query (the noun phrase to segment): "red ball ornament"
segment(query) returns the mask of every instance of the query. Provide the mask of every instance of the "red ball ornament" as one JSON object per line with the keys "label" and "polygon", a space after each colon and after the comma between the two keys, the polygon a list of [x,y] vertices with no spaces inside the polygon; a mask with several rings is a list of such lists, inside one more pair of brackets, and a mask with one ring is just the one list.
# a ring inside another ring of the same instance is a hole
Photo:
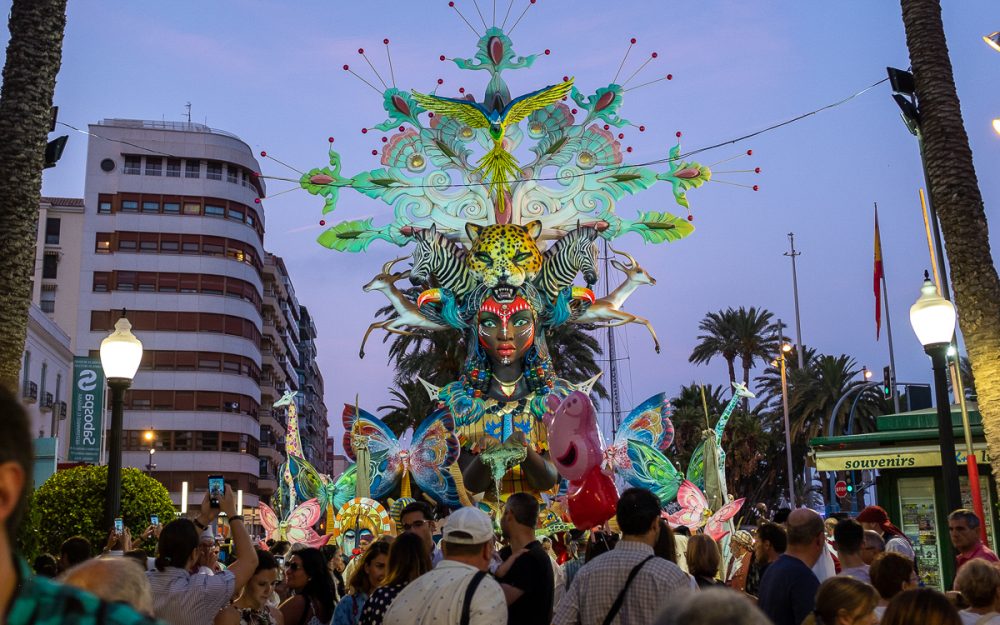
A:
{"label": "red ball ornament", "polygon": [[550,49],[545,49],[544,52],[545,55],[550,55],[551,53]]}
{"label": "red ball ornament", "polygon": [[635,38],[631,38],[630,41],[631,44],[633,45],[637,43],[637,39]]}
{"label": "red ball ornament", "polygon": [[759,189],[758,185],[753,185],[752,189],[754,190],[752,191],[758,191]]}
{"label": "red ball ornament", "polygon": [[429,118],[433,118],[434,117],[434,113],[433,112],[429,112],[428,115]]}
{"label": "red ball ornament", "polygon": [[367,134],[368,130],[367,128],[362,128],[361,131],[362,134]]}
{"label": "red ball ornament", "polygon": [[752,155],[752,149],[748,149],[746,152],[746,153],[748,156]]}
{"label": "red ball ornament", "polygon": [[456,4],[452,1],[451,0],[448,4],[449,7],[454,7],[455,5]]}
{"label": "red ball ornament", "polygon": [[651,58],[655,59],[658,57],[658,53],[656,52],[652,52],[651,57]]}
{"label": "red ball ornament", "polygon": [[383,143],[386,143],[388,140],[388,138],[384,136],[380,138]]}
{"label": "red ball ornament", "polygon": [[445,55],[440,55],[439,58],[440,61],[445,61],[446,59]]}
{"label": "red ball ornament", "polygon": [[350,69],[348,64],[344,64],[343,66],[343,70],[348,71]]}
{"label": "red ball ornament", "polygon": [[675,134],[677,138],[680,138],[682,135],[683,134],[679,131],[678,130]]}
{"label": "red ball ornament", "polygon": [[610,129],[610,126],[607,124],[606,123],[603,127],[603,129],[607,131],[608,130]]}
{"label": "red ball ornament", "polygon": [[378,150],[374,149],[373,148],[372,153],[371,151],[372,155],[376,155],[378,154]]}
{"label": "red ball ornament", "polygon": [[575,115],[579,111],[575,108],[573,108],[572,110],[571,108],[571,113]]}
{"label": "red ball ornament", "polygon": [[693,221],[693,215],[688,215],[687,220],[689,221]]}
{"label": "red ball ornament", "polygon": [[645,130],[645,126],[644,125],[640,125],[639,127],[639,131],[642,132],[646,131]]}
{"label": "red ball ornament", "polygon": [[401,132],[403,132],[405,131],[405,127],[403,126],[401,126],[397,129]]}
{"label": "red ball ornament", "polygon": [[358,51],[358,53],[363,55],[364,54],[364,50],[363,48],[359,48]]}
{"label": "red ball ornament", "polygon": [[326,221],[324,220],[320,220],[319,223],[320,226],[324,226],[326,225]]}
{"label": "red ball ornament", "polygon": [[754,171],[754,173],[759,174],[761,172],[761,168],[760,167],[756,167]]}
{"label": "red ball ornament", "polygon": [[261,202],[259,198],[255,198],[254,202],[256,203],[254,204],[260,204]]}
{"label": "red ball ornament", "polygon": [[568,76],[563,76],[563,82],[568,82],[569,78]]}
{"label": "red ball ornament", "polygon": [[667,80],[672,80],[673,77],[672,74],[668,74],[666,77]]}
{"label": "red ball ornament", "polygon": [[459,93],[460,93],[464,94],[465,92],[464,86],[459,88]]}
{"label": "red ball ornament", "polygon": [[624,138],[624,134],[623,133],[619,133],[618,136],[619,139],[623,139]]}
{"label": "red ball ornament", "polygon": [[334,137],[330,136],[332,137],[328,137],[328,142],[330,143],[334,143]]}
{"label": "red ball ornament", "polygon": [[626,152],[631,153],[633,150],[634,149],[630,146],[629,145],[626,149]]}
{"label": "red ball ornament", "polygon": [[388,38],[386,38],[382,40],[385,45],[387,45],[391,42],[390,41]]}
{"label": "red ball ornament", "polygon": [[440,78],[438,79],[437,80],[437,84],[439,85],[443,84],[444,80]]}
{"label": "red ball ornament", "polygon": [[535,4],[536,2],[536,0],[530,0],[530,4]]}
{"label": "red ball ornament", "polygon": [[261,151],[260,154],[261,157],[266,157],[267,155],[266,151]]}

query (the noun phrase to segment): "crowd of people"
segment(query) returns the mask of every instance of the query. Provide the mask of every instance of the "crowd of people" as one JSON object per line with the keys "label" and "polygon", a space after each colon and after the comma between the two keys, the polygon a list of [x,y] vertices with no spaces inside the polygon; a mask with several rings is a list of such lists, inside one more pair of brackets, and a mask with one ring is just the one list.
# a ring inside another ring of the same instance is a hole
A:
{"label": "crowd of people", "polygon": [[[543,537],[538,531],[539,501],[532,493],[514,493],[505,500],[497,522],[477,507],[463,507],[440,519],[428,503],[414,501],[400,511],[397,536],[372,537],[346,552],[334,544],[319,549],[278,541],[256,546],[245,526],[228,485],[215,508],[207,495],[195,515],[148,529],[134,543],[129,533],[111,534],[102,554],[94,556],[90,543],[80,536],[65,539],[57,556],[39,556],[32,572],[17,555],[13,544],[31,476],[31,443],[24,412],[14,398],[0,390],[0,413],[8,417],[0,443],[0,609],[9,625],[61,623],[204,625],[612,625],[803,625],[906,625],[1000,625],[1000,573],[997,556],[979,540],[979,519],[967,509],[949,515],[949,535],[957,553],[955,586],[948,594],[921,586],[912,545],[881,508],[872,505],[853,518],[826,519],[810,509],[787,510],[759,519],[753,531],[738,530],[728,540],[729,559],[713,537],[682,527],[673,529],[663,520],[660,500],[648,490],[632,487],[621,494],[614,519],[606,526]],[[226,514],[231,539],[222,555],[212,531],[220,514]],[[136,547],[144,541],[155,541],[155,559]]]}

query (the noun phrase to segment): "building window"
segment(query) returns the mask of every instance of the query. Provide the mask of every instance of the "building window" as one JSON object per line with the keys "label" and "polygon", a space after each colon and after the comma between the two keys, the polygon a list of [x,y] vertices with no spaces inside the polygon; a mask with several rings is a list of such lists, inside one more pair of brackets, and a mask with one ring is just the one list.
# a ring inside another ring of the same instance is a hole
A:
{"label": "building window", "polygon": [[180,203],[176,202],[164,202],[163,207],[163,212],[170,214],[179,214],[181,207]]}
{"label": "building window", "polygon": [[111,253],[111,233],[97,233],[96,235],[95,252],[98,253]]}
{"label": "building window", "polygon": [[205,215],[215,217],[224,217],[226,212],[224,207],[207,204],[205,206]]}
{"label": "building window", "polygon": [[228,212],[227,217],[232,220],[243,223],[244,219],[244,214],[242,210],[234,208],[230,208]]}
{"label": "building window", "polygon": [[160,208],[159,202],[154,201],[142,201],[142,212],[147,213],[158,213]]}
{"label": "building window", "polygon": [[58,245],[60,241],[61,219],[59,218],[48,217],[46,220],[45,239],[45,244],[50,245]]}
{"label": "building window", "polygon": [[145,175],[152,176],[161,176],[162,174],[163,159],[159,157],[146,157]]}
{"label": "building window", "polygon": [[166,176],[179,178],[181,175],[181,159],[167,159],[166,168]]}
{"label": "building window", "polygon": [[124,166],[123,173],[127,175],[139,175],[141,166],[141,157],[135,156],[124,156]]}
{"label": "building window", "polygon": [[198,203],[184,203],[184,214],[189,215],[197,215],[201,214],[201,205]]}
{"label": "building window", "polygon": [[179,251],[179,242],[176,240],[163,240],[160,244],[160,252],[173,252],[175,253]]}
{"label": "building window", "polygon": [[138,201],[132,200],[122,200],[120,208],[121,212],[138,212],[139,208],[139,204]]}
{"label": "building window", "polygon": [[46,313],[55,313],[55,300],[56,290],[44,290],[41,292],[40,305],[41,310]]}
{"label": "building window", "polygon": [[95,272],[93,275],[93,292],[106,292],[108,291],[111,274],[110,272]]}
{"label": "building window", "polygon": [[112,202],[110,201],[100,200],[98,207],[98,214],[110,214],[112,211]]}
{"label": "building window", "polygon": [[45,254],[43,258],[43,264],[42,279],[57,279],[58,263],[58,256],[55,254]]}
{"label": "building window", "polygon": [[197,160],[185,160],[185,178],[200,178],[201,161]]}
{"label": "building window", "polygon": [[206,178],[213,180],[222,180],[222,163],[214,161],[208,161],[206,169]]}
{"label": "building window", "polygon": [[239,168],[232,164],[227,164],[227,181],[231,183],[238,184],[239,182]]}

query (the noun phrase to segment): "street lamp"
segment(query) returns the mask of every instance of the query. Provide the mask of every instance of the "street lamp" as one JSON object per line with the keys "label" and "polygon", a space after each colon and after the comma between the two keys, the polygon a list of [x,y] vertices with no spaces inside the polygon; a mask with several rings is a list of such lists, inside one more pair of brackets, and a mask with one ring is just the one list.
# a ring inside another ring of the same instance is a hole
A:
{"label": "street lamp", "polygon": [[149,451],[148,449],[149,457],[148,463],[146,466],[147,471],[151,476],[152,470],[157,467],[153,462],[153,455],[155,452],[154,440],[155,436],[153,430],[148,430],[144,433],[143,437],[149,446]]}
{"label": "street lamp", "polygon": [[[795,508],[794,479],[791,442],[790,433],[790,426],[786,369],[786,354],[790,353],[792,349],[791,345],[784,341],[784,337],[780,336],[780,348],[777,361],[780,369],[784,425],[785,435],[789,501],[789,508]],[[782,327],[779,319],[778,328]]]}
{"label": "street lamp", "polygon": [[932,362],[933,369],[942,465],[943,484],[949,512],[962,508],[949,396],[945,371],[947,364],[947,351],[955,332],[956,314],[954,304],[939,295],[927,272],[925,277],[920,296],[910,309],[910,320],[914,331]]}
{"label": "street lamp", "polygon": [[120,508],[121,484],[123,405],[124,392],[130,386],[141,361],[142,353],[142,344],[130,331],[132,326],[125,316],[124,308],[121,317],[115,324],[115,330],[102,341],[100,349],[101,362],[111,393],[112,419],[110,433],[108,465],[108,478],[105,507],[105,528],[111,528]]}
{"label": "street lamp", "polygon": [[1000,52],[1000,31],[998,31],[991,34],[983,36],[985,43],[995,50]]}

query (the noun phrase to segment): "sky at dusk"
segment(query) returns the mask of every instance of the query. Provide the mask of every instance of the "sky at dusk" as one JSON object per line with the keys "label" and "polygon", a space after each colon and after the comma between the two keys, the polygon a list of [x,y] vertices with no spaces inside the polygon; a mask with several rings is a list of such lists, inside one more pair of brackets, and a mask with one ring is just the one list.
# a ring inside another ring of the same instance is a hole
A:
{"label": "sky at dusk", "polygon": [[[652,320],[664,349],[658,356],[642,326],[620,332],[625,408],[663,389],[671,394],[692,381],[719,384],[727,377],[724,360],[698,367],[687,363],[703,314],[730,306],[766,307],[795,329],[787,233],[795,232],[803,342],[825,354],[848,353],[880,374],[888,359],[885,337],[875,342],[872,283],[872,205],[878,202],[900,381],[930,382],[931,368],[909,326],[907,310],[919,294],[922,272],[929,264],[917,191],[923,183],[916,141],[901,122],[886,83],[844,104],[752,139],[697,155],[707,165],[753,149],[753,155],[718,165],[717,170],[761,168],[761,174],[716,174],[720,180],[761,187],[759,191],[715,182],[689,193],[697,231],[687,239],[653,247],[633,234],[618,240],[659,282],[635,293],[625,308]],[[327,137],[334,136],[348,175],[376,167],[381,134],[359,132],[385,119],[380,96],[341,69],[345,62],[373,80],[357,49],[365,46],[380,71],[387,69],[381,39],[390,38],[397,86],[427,91],[442,77],[441,95],[456,95],[459,86],[481,96],[488,74],[462,71],[437,57],[471,57],[478,38],[442,0],[413,2],[269,1],[154,2],[71,0],[56,98],[60,120],[81,129],[106,117],[182,121],[189,101],[193,120],[232,133],[301,171],[326,165]],[[640,74],[649,81],[671,72],[673,79],[627,93],[621,114],[647,131],[624,130],[633,163],[663,158],[681,130],[685,151],[723,142],[844,99],[885,78],[885,66],[909,66],[898,2],[646,1],[539,0],[511,35],[520,55],[552,49],[529,69],[504,73],[513,93],[528,92],[572,75],[585,94],[611,83],[631,36],[638,40],[623,71],[626,76],[655,50],[659,57]],[[340,407],[357,393],[369,411],[386,402],[392,374],[380,336],[374,337],[362,362],[357,355],[361,337],[385,298],[360,290],[386,260],[401,254],[385,242],[375,242],[364,255],[333,252],[315,244],[323,202],[287,182],[268,180],[265,247],[285,259],[301,303],[311,309],[319,329],[318,350],[332,422],[339,422]],[[1000,28],[996,0],[966,0],[945,3],[944,21],[963,114],[994,240],[1000,235],[1000,141],[989,122],[1000,115],[1000,55],[983,43],[982,36]],[[73,131],[60,165],[45,172],[43,194],[82,198],[87,137]],[[329,222],[370,217],[378,224],[389,220],[387,205],[344,190]],[[619,202],[620,215],[653,210],[684,214],[665,185]],[[271,161],[261,162],[264,175],[297,178],[298,174]],[[474,25],[479,19],[470,0],[456,2]],[[488,22],[493,4],[479,1]],[[513,13],[519,14],[528,0],[516,0]]]}

